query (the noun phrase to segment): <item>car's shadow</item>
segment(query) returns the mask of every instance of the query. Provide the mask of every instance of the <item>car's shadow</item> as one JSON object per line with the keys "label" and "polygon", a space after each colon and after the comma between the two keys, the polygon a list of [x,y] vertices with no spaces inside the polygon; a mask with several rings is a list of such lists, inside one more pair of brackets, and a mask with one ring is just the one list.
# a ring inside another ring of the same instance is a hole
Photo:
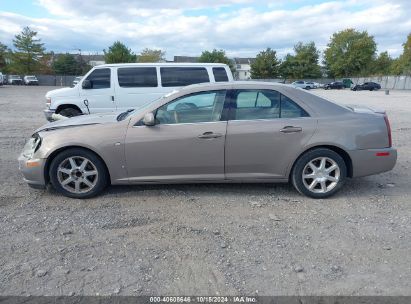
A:
{"label": "car's shadow", "polygon": [[[133,185],[109,186],[101,196],[114,196],[118,198],[144,194],[146,196],[154,196],[171,194],[179,196],[218,195],[242,195],[253,196],[276,195],[282,197],[288,197],[293,198],[297,197],[304,198],[290,183],[203,183],[199,184],[194,183],[190,184],[155,184]],[[385,189],[373,177],[366,177],[364,178],[348,179],[342,189],[333,196],[334,198],[351,197],[365,197],[374,196],[381,193]]]}

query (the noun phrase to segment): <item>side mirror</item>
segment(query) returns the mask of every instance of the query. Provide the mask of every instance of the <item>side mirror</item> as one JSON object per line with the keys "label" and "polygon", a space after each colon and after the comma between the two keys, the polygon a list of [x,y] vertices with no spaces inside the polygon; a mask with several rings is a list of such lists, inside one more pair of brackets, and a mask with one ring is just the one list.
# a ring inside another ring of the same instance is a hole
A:
{"label": "side mirror", "polygon": [[85,79],[82,83],[82,88],[85,89],[90,89],[92,88],[92,84],[91,81],[86,79],[86,81]]}
{"label": "side mirror", "polygon": [[153,113],[151,112],[144,114],[144,116],[143,121],[144,125],[149,126],[154,126],[155,124],[155,118]]}

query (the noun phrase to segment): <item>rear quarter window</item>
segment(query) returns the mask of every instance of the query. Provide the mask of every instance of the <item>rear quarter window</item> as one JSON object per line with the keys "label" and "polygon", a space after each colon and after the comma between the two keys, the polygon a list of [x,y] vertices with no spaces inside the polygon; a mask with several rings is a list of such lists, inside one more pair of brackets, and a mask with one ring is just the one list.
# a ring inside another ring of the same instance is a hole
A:
{"label": "rear quarter window", "polygon": [[216,82],[224,82],[228,81],[228,77],[225,68],[221,67],[215,67],[212,69],[214,77]]}
{"label": "rear quarter window", "polygon": [[161,67],[160,70],[161,78],[161,82],[163,87],[177,87],[200,83],[209,82],[209,76],[206,68],[202,67]]}

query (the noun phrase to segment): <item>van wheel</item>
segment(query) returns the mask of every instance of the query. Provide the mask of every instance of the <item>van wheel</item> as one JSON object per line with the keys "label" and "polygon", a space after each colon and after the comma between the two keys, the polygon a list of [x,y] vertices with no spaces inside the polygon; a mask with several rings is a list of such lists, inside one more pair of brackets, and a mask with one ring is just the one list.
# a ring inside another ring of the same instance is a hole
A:
{"label": "van wheel", "polygon": [[347,171],[345,163],[342,157],[334,151],[324,148],[317,148],[302,155],[296,162],[293,169],[291,178],[294,186],[300,193],[310,197],[319,199],[331,196],[337,192],[343,185],[346,179]]}
{"label": "van wheel", "polygon": [[79,116],[81,113],[78,109],[70,107],[68,108],[66,108],[56,113],[66,117],[70,117]]}
{"label": "van wheel", "polygon": [[83,199],[92,197],[99,194],[107,185],[109,181],[107,170],[102,160],[97,155],[90,151],[79,148],[72,148],[59,153],[51,162],[49,173],[51,183],[56,190],[64,195],[72,198]]}

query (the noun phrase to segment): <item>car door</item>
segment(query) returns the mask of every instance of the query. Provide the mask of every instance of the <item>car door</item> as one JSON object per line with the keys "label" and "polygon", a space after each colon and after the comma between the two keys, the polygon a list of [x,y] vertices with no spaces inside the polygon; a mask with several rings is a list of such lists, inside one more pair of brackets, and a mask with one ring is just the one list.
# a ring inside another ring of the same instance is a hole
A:
{"label": "car door", "polygon": [[317,120],[311,117],[303,108],[286,96],[273,90],[236,90],[231,93],[231,106],[227,128],[225,156],[225,164],[226,178],[234,180],[246,180],[260,178],[278,179],[286,176],[287,169],[314,133],[317,126]]}
{"label": "car door", "polygon": [[80,96],[84,103],[84,100],[87,100],[90,113],[95,113],[115,111],[116,109],[116,105],[114,95],[114,91],[112,70],[109,68],[98,68],[91,72],[82,82],[82,83],[86,80],[90,81],[91,87],[89,88],[80,87]]}
{"label": "car door", "polygon": [[159,182],[163,181],[172,182],[195,180],[224,180],[224,149],[227,121],[222,115],[226,94],[226,90],[219,90],[194,93],[180,97],[158,108],[155,112],[156,125],[152,126],[146,126],[141,122],[129,127],[126,137],[126,154],[127,168],[130,182]]}

